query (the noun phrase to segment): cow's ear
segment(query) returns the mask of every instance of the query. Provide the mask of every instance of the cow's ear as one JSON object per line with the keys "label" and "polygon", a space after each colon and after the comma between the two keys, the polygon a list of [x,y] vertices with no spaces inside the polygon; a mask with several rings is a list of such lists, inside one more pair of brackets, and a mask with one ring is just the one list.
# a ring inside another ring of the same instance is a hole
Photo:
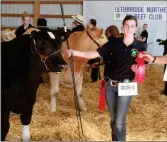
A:
{"label": "cow's ear", "polygon": [[55,39],[55,35],[51,32],[49,31],[47,32],[50,37],[50,38]]}
{"label": "cow's ear", "polygon": [[100,29],[96,30],[96,37],[99,37],[97,38],[101,37],[103,33],[103,29]]}
{"label": "cow's ear", "polygon": [[33,30],[35,31],[32,31],[30,35],[31,35],[32,38],[36,35],[37,31]]}
{"label": "cow's ear", "polygon": [[100,29],[99,33],[100,31],[100,37],[103,33],[103,29]]}
{"label": "cow's ear", "polygon": [[14,29],[11,31],[15,33],[16,31],[16,29]]}

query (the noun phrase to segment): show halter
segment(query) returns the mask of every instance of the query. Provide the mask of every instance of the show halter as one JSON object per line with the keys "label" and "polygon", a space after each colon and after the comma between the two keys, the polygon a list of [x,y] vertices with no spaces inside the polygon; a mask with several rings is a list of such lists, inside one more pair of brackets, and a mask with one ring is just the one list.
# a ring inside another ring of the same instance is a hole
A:
{"label": "show halter", "polygon": [[47,56],[48,55],[44,55],[40,53],[36,47],[36,45],[35,41],[31,36],[30,34],[30,37],[33,41],[32,47],[34,47],[34,48],[41,60],[41,62],[43,62],[47,70],[49,71],[49,69],[46,64],[46,60],[52,56],[60,52],[61,50],[56,51],[53,53]]}

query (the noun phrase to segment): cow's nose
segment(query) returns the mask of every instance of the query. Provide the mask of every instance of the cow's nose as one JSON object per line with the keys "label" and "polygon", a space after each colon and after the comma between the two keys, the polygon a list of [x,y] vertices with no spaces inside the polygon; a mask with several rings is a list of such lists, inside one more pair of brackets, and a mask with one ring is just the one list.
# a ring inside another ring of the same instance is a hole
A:
{"label": "cow's nose", "polygon": [[65,65],[60,65],[61,72],[62,71],[66,71],[68,66],[69,65],[67,65],[63,64]]}

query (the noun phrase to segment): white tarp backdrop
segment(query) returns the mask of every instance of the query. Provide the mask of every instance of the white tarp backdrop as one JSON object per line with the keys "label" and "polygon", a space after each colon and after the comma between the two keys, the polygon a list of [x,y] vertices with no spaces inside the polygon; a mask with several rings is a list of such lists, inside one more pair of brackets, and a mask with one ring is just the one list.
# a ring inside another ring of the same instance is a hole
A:
{"label": "white tarp backdrop", "polygon": [[144,23],[148,23],[148,28],[147,30],[149,35],[148,36],[148,43],[154,42],[153,43],[148,45],[148,52],[152,53],[154,55],[162,55],[164,50],[164,47],[156,42],[156,39],[160,38],[161,39],[167,39],[167,1],[84,1],[83,4],[83,9],[84,23],[87,24],[89,20],[89,19],[93,18],[97,20],[97,26],[104,29],[105,30],[108,26],[112,25],[116,25],[118,28],[120,32],[122,32],[121,30],[122,20],[126,14],[131,14],[136,16],[138,20],[138,29],[135,36],[139,36],[142,31],[142,27]]}

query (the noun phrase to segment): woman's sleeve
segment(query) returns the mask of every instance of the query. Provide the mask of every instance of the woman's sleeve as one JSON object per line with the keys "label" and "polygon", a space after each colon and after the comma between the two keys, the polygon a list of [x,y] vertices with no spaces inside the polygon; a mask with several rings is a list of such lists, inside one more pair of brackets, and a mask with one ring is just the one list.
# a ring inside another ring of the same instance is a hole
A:
{"label": "woman's sleeve", "polygon": [[105,57],[108,50],[112,48],[111,47],[112,39],[110,40],[101,47],[98,48],[97,51],[102,58],[104,58]]}

